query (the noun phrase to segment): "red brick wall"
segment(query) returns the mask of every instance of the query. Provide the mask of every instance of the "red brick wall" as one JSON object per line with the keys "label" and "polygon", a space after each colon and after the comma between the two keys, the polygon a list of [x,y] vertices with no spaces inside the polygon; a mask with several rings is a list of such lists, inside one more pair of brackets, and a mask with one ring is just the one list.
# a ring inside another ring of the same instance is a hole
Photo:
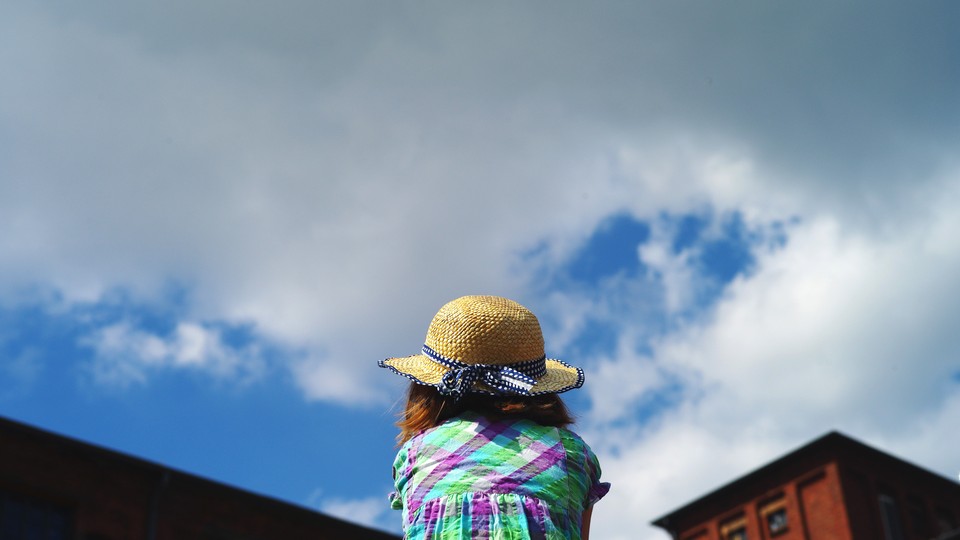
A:
{"label": "red brick wall", "polygon": [[807,534],[807,540],[849,540],[851,536],[843,502],[841,487],[836,464],[831,463],[824,467],[823,472],[798,482],[797,486],[804,527]]}
{"label": "red brick wall", "polygon": [[845,463],[842,476],[845,501],[855,540],[871,540],[884,538],[879,502],[881,492],[891,497],[896,505],[897,514],[902,525],[904,536],[909,540],[927,540],[948,531],[938,523],[937,512],[944,512],[960,518],[960,488],[952,486],[950,482],[915,473],[915,469],[893,461],[848,458]]}
{"label": "red brick wall", "polygon": [[21,496],[31,501],[50,503],[70,511],[77,531],[96,532],[111,538],[142,538],[146,529],[146,514],[150,493],[150,483],[145,471],[116,466],[92,453],[78,451],[73,445],[58,444],[54,439],[28,437],[16,432],[2,431],[0,435],[0,491],[13,495]]}
{"label": "red brick wall", "polygon": [[[852,540],[845,512],[837,465],[831,462],[824,466],[816,468],[813,473],[801,475],[771,489],[767,489],[743,502],[730,501],[730,507],[708,519],[697,523],[679,524],[679,539],[684,540],[722,540],[721,531],[725,523],[743,516],[748,539],[777,540]],[[786,512],[787,528],[773,535],[768,528],[765,509],[782,507]]]}
{"label": "red brick wall", "polygon": [[[724,523],[742,519],[749,540],[883,540],[886,536],[879,496],[884,495],[887,523],[899,523],[906,540],[928,540],[960,526],[960,485],[895,457],[838,434],[831,433],[791,454],[743,477],[658,520],[656,524],[669,530],[682,540],[722,540]],[[788,524],[786,530],[774,534],[768,527],[766,517],[773,508],[784,508]]]}

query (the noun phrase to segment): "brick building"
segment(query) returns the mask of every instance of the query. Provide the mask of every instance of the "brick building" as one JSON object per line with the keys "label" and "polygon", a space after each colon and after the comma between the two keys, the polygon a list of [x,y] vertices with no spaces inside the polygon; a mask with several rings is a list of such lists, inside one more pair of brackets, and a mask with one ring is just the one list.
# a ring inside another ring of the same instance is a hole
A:
{"label": "brick building", "polygon": [[653,524],[664,529],[677,540],[901,540],[960,539],[960,484],[854,440],[837,432],[832,432],[655,520]]}
{"label": "brick building", "polygon": [[248,492],[149,462],[0,418],[0,540],[42,539],[47,540],[319,540],[327,539],[398,540],[396,536],[353,524],[298,506]]}

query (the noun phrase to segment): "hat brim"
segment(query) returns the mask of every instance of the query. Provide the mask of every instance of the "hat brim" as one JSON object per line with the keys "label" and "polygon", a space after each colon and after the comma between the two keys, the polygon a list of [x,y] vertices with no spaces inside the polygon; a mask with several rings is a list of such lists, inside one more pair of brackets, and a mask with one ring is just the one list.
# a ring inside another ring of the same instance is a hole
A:
{"label": "hat brim", "polygon": [[[439,364],[423,354],[410,356],[384,359],[378,362],[379,367],[387,368],[417,383],[436,387],[451,369]],[[564,392],[581,387],[584,381],[584,375],[583,370],[556,359],[546,359],[546,373],[538,379],[530,390],[530,395],[537,395]],[[477,393],[496,395],[502,394],[481,383],[476,383],[471,391]]]}

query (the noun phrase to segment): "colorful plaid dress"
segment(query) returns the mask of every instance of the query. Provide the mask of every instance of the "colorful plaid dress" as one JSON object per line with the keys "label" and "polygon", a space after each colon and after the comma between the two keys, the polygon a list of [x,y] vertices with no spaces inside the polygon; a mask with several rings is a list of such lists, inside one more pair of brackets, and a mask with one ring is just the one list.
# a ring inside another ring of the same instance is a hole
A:
{"label": "colorful plaid dress", "polygon": [[600,468],[596,456],[581,438],[567,429],[542,426],[528,420],[490,421],[474,413],[467,413],[423,432],[405,443],[398,452],[393,467],[396,491],[391,496],[392,508],[403,510],[403,528],[407,539],[571,540],[581,538],[581,520],[583,511],[606,494],[610,484],[599,482]]}

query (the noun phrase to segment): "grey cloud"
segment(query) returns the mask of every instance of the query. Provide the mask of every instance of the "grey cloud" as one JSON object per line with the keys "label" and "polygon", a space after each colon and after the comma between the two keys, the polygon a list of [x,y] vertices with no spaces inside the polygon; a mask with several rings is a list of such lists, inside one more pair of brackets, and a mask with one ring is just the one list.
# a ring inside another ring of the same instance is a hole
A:
{"label": "grey cloud", "polygon": [[[761,207],[782,190],[791,193],[794,212],[874,213],[884,219],[902,192],[928,182],[929,172],[956,139],[955,71],[950,56],[956,37],[942,22],[958,9],[947,2],[905,7],[894,4],[688,3],[341,3],[287,2],[282,5],[214,1],[155,5],[117,2],[7,2],[0,23],[0,70],[17,74],[0,87],[0,227],[0,291],[40,281],[89,299],[114,286],[151,294],[170,278],[195,285],[195,318],[254,321],[266,333],[326,350],[323,358],[388,355],[417,335],[437,307],[466,288],[508,294],[523,292],[527,278],[517,254],[543,241],[553,262],[561,261],[607,214],[627,209],[639,214],[713,203],[723,191],[733,207],[747,197]],[[731,191],[720,181],[707,193],[701,179],[718,162],[747,162],[751,182]],[[398,305],[424,316],[399,323],[382,305]],[[357,328],[373,320],[384,339],[371,344]],[[629,153],[643,167],[622,160]]]}

